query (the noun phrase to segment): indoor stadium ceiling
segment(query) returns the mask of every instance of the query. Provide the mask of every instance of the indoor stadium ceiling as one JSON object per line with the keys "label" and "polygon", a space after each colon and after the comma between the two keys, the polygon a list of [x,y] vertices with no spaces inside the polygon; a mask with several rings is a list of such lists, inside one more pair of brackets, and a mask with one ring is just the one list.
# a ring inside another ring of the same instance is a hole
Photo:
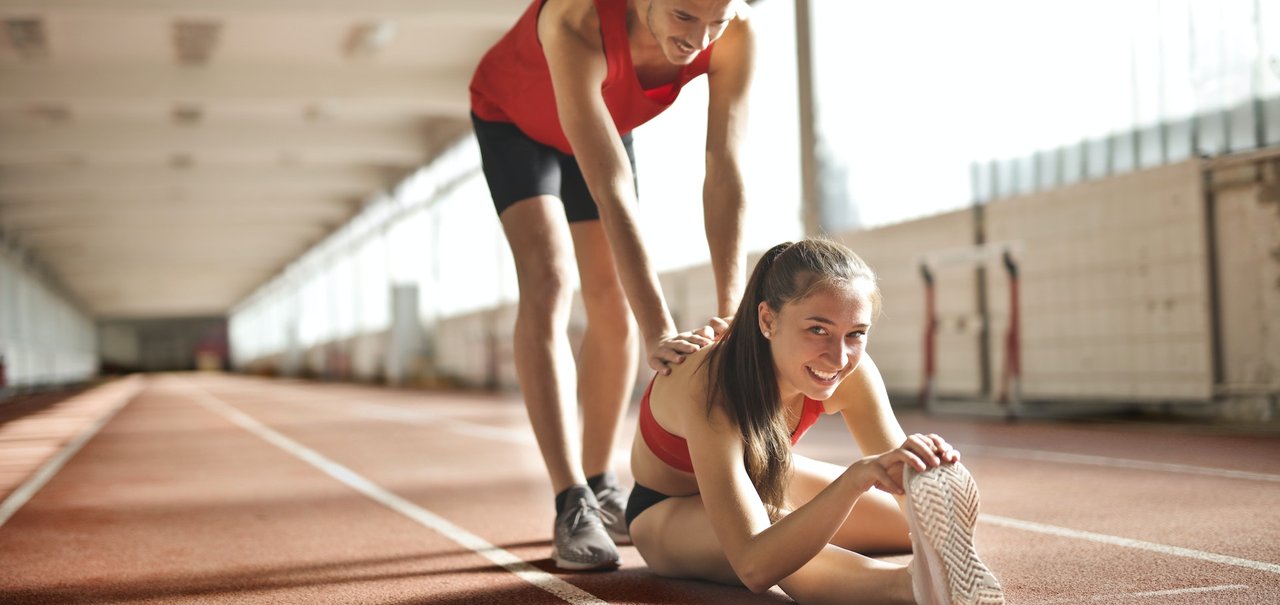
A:
{"label": "indoor stadium ceiling", "polygon": [[390,188],[467,132],[468,80],[482,53],[514,22],[528,0],[0,0],[0,237],[23,250],[95,318],[148,318],[220,315],[354,215],[373,194]]}

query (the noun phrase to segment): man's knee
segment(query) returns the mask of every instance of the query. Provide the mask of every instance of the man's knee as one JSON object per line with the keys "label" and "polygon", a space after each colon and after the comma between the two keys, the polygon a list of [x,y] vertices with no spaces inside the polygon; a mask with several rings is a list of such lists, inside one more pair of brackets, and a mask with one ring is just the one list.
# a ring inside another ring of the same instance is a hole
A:
{"label": "man's knee", "polygon": [[583,295],[588,321],[588,328],[591,332],[605,336],[611,339],[627,340],[633,338],[638,332],[627,299],[621,293],[609,293],[593,296],[585,291]]}
{"label": "man's knee", "polygon": [[629,304],[622,286],[616,282],[606,282],[602,285],[591,285],[585,284],[582,291],[583,301],[588,315],[597,315],[614,320],[630,319],[631,315]]}
{"label": "man's knee", "polygon": [[525,310],[533,312],[550,314],[567,313],[572,300],[573,291],[569,281],[569,276],[564,272],[549,268],[530,276],[520,282],[520,306]]}

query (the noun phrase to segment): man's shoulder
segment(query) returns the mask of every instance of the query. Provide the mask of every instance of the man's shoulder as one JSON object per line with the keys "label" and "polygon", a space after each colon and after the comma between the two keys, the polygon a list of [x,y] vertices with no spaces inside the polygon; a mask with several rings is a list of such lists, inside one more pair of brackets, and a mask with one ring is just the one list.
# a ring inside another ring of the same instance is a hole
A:
{"label": "man's shoulder", "polygon": [[598,42],[600,38],[600,21],[594,0],[546,0],[539,15],[539,31],[545,31],[556,30],[561,33],[569,34],[588,42],[594,41]]}

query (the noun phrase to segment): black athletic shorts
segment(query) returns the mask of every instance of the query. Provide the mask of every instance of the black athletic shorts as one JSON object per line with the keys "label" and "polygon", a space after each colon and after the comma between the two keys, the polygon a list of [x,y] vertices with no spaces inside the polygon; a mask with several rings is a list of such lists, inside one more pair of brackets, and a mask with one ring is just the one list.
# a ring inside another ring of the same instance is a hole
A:
{"label": "black athletic shorts", "polygon": [[[481,153],[483,170],[498,214],[518,201],[540,195],[554,195],[562,201],[568,222],[599,220],[597,207],[587,187],[575,158],[530,138],[514,124],[481,120],[473,113],[471,117]],[[636,171],[632,137],[629,132],[622,139],[634,176]]]}
{"label": "black athletic shorts", "polygon": [[636,517],[649,508],[671,497],[661,493],[638,483],[637,482],[631,491],[624,514],[626,525],[629,529]]}

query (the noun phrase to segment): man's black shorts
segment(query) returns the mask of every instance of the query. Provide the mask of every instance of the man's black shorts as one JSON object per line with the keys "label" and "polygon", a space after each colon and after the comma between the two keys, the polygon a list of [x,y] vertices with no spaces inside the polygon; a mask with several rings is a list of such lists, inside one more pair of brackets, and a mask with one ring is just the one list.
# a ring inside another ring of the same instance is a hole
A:
{"label": "man's black shorts", "polygon": [[[471,117],[481,153],[483,170],[498,214],[518,201],[540,195],[554,195],[562,201],[568,222],[598,220],[599,216],[597,208],[574,157],[530,138],[514,124],[485,121],[472,114]],[[631,134],[627,133],[622,139],[634,176],[636,168]]]}

